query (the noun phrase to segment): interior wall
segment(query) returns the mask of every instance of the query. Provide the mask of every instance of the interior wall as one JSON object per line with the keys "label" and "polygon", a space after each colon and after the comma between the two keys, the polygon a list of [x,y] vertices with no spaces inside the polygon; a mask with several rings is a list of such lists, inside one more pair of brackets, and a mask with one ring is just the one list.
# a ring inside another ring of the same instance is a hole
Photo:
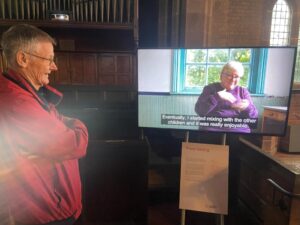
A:
{"label": "interior wall", "polygon": [[[185,31],[185,46],[193,48],[196,47],[208,47],[213,46],[217,47],[230,46],[264,46],[269,44],[270,33],[272,14],[272,10],[276,1],[277,0],[192,0],[186,0]],[[300,3],[295,0],[287,0],[288,3],[292,10],[291,45],[297,45],[298,39]]]}

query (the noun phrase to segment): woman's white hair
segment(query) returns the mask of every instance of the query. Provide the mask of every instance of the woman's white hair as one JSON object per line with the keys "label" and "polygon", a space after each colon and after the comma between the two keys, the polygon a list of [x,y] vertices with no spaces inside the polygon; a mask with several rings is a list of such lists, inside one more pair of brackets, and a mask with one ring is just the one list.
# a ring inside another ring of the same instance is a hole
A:
{"label": "woman's white hair", "polygon": [[242,64],[243,63],[241,63],[237,61],[229,61],[229,62],[225,64],[222,70],[222,74],[224,72],[229,72],[236,71],[241,78],[244,74],[244,68]]}

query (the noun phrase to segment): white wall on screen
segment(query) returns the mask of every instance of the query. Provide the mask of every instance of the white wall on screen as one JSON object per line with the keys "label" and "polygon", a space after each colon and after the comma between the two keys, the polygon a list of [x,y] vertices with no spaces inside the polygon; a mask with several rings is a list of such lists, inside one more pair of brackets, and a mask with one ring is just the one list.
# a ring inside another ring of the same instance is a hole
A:
{"label": "white wall on screen", "polygon": [[170,92],[171,88],[172,61],[172,50],[168,49],[138,49],[138,88],[139,92]]}
{"label": "white wall on screen", "polygon": [[294,49],[290,48],[269,48],[268,53],[268,58],[266,72],[265,86],[264,93],[269,96],[288,96],[290,89],[291,77],[293,73]]}

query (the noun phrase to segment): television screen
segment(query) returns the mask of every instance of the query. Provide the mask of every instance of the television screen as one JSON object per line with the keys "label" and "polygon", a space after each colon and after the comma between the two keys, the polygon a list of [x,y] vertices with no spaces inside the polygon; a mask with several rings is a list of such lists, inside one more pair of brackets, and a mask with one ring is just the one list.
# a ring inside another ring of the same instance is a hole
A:
{"label": "television screen", "polygon": [[232,133],[249,133],[280,136],[284,135],[286,127],[296,55],[296,47],[240,47],[235,48],[175,49],[138,49],[138,119],[139,127],[193,130]]}

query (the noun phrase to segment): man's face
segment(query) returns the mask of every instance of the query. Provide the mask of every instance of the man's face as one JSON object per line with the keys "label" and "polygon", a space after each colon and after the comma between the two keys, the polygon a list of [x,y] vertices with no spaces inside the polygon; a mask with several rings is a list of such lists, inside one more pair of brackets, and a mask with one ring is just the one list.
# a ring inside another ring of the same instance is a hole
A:
{"label": "man's face", "polygon": [[49,76],[52,71],[56,71],[57,67],[54,61],[54,51],[52,43],[48,42],[39,42],[34,50],[26,52],[24,50],[24,54],[28,57],[29,61],[27,66],[24,72],[32,84],[37,90],[41,87],[45,85],[49,84]]}
{"label": "man's face", "polygon": [[226,89],[227,90],[232,90],[238,85],[240,78],[240,77],[237,71],[235,70],[229,70],[227,71],[223,71],[221,75],[221,83],[222,87]]}

